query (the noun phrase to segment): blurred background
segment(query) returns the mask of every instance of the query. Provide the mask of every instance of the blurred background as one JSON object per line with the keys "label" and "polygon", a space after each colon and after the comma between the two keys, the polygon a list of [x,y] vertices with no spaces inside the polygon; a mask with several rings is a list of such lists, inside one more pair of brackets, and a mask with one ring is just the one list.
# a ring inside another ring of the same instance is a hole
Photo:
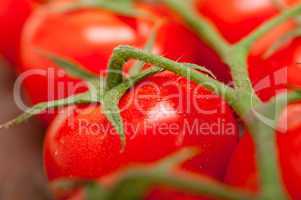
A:
{"label": "blurred background", "polygon": [[[7,130],[0,130],[0,200],[45,200],[49,199],[47,192],[46,178],[44,176],[42,164],[42,149],[43,129],[42,125],[34,119],[31,119],[30,121]],[[20,112],[15,104],[12,92],[14,84],[15,76],[11,67],[4,63],[2,59],[0,61],[0,122],[4,122],[15,117]]]}

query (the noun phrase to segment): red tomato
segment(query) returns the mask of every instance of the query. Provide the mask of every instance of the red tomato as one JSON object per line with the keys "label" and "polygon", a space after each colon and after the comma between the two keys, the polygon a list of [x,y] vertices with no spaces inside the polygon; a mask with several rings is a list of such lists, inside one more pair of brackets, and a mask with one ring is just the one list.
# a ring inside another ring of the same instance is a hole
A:
{"label": "red tomato", "polygon": [[11,62],[15,65],[19,60],[19,47],[21,31],[24,23],[27,18],[31,12],[33,8],[33,0],[0,0],[0,27],[2,27],[0,33],[0,54],[2,55]]}
{"label": "red tomato", "polygon": [[69,77],[48,60],[44,58],[37,53],[37,49],[42,49],[70,59],[80,64],[87,70],[98,74],[106,70],[108,60],[113,50],[117,45],[126,44],[142,47],[148,38],[155,21],[160,18],[166,18],[166,23],[160,29],[158,35],[158,40],[154,48],[156,52],[160,52],[170,58],[182,61],[195,63],[207,66],[217,73],[218,78],[225,80],[229,80],[229,72],[219,59],[216,54],[207,47],[190,31],[181,24],[175,21],[157,7],[137,7],[151,13],[152,18],[132,18],[122,17],[107,11],[91,9],[71,12],[72,13],[60,13],[54,11],[65,5],[66,1],[55,1],[46,6],[40,8],[33,14],[27,23],[23,34],[22,43],[22,72],[34,72],[24,80],[26,90],[31,100],[34,104],[44,101],[62,98],[84,90],[86,89],[85,85]]}
{"label": "red tomato", "polygon": [[297,64],[293,66],[294,67],[289,68],[288,73],[288,82],[293,84],[291,84],[292,87],[296,87],[301,88],[301,81],[300,77],[301,71],[300,63]]}
{"label": "red tomato", "polygon": [[175,22],[173,23],[169,23],[161,28],[159,32],[158,38],[158,42],[164,47],[162,51],[162,55],[173,59],[182,62],[187,62],[194,63],[199,65],[204,66],[210,70],[214,73],[218,80],[225,82],[229,82],[231,79],[229,68],[222,62],[215,52],[211,49],[194,34],[188,29],[184,26]]}
{"label": "red tomato", "polygon": [[98,74],[103,73],[106,69],[108,60],[111,55],[112,51],[117,45],[122,44],[137,45],[139,40],[137,32],[111,12],[93,9],[77,11],[66,13],[61,13],[57,11],[69,1],[52,1],[49,5],[41,7],[32,15],[26,24],[22,39],[22,63],[21,72],[31,73],[26,78],[24,84],[26,90],[33,104],[44,101],[62,98],[87,89],[85,85],[67,75],[55,65],[36,51],[40,49],[48,51],[69,59],[82,65],[88,71]]}
{"label": "red tomato", "polygon": [[[215,74],[218,79],[224,82],[229,82],[231,79],[229,68],[225,65],[216,53],[210,48],[180,20],[180,17],[176,15],[168,9],[160,4],[139,4],[138,7],[143,10],[152,14],[158,15],[157,21],[164,18],[168,18],[168,23],[166,23],[159,29],[157,38],[157,42],[161,49],[161,54],[167,57],[180,62],[186,62],[193,63],[204,66],[210,70]],[[140,22],[144,23],[144,21],[137,21]]]}
{"label": "red tomato", "polygon": [[[301,163],[301,121],[300,117],[301,111],[301,103],[293,104],[288,106],[287,110],[281,118],[279,125],[279,130],[286,130],[283,132],[279,131],[277,137],[278,151],[283,180],[290,195],[293,200],[297,200],[301,199],[301,193],[300,189],[301,179],[301,173],[300,169]],[[245,189],[256,191],[258,190],[258,173],[255,164],[254,145],[250,136],[247,133],[242,139],[238,147],[235,151],[234,155],[230,163],[227,174],[225,179],[227,183]]]}
{"label": "red tomato", "polygon": [[[224,36],[229,42],[233,43],[238,41],[244,37],[253,30],[265,21],[278,13],[279,13],[279,9],[276,5],[272,0],[227,0],[222,2],[218,0],[202,0],[198,1],[197,5],[201,14],[206,17],[215,24],[218,29]],[[292,5],[301,1],[299,0],[285,0],[286,5]]]}
{"label": "red tomato", "polygon": [[[285,44],[277,51],[267,58],[264,58],[264,54],[279,38],[293,29],[295,25],[292,21],[288,21],[272,30],[262,38],[259,39],[253,46],[248,60],[250,77],[256,92],[262,100],[267,101],[278,93],[283,91],[290,85],[298,85],[298,81],[292,74],[292,70],[297,70],[296,63],[301,61],[300,58],[300,39],[297,38]],[[264,22],[279,13],[279,10],[271,0],[227,0],[223,6],[218,6],[221,2],[217,0],[205,0],[199,2],[198,5],[200,12],[212,22],[229,42],[233,43],[238,41],[244,37]],[[300,0],[285,0],[286,5],[290,6],[299,2],[300,4]],[[287,74],[290,74],[289,79]]]}
{"label": "red tomato", "polygon": [[184,164],[183,169],[193,172],[207,175],[219,179],[223,177],[225,167],[238,139],[238,131],[233,114],[229,108],[220,98],[203,88],[183,78],[168,72],[164,72],[148,78],[137,85],[122,98],[119,105],[125,129],[127,144],[124,153],[120,152],[120,138],[101,111],[100,107],[91,107],[83,109],[69,115],[63,114],[57,118],[49,129],[46,137],[44,149],[44,161],[47,174],[50,181],[60,178],[67,177],[89,178],[95,179],[115,171],[117,169],[126,167],[136,164],[151,163],[167,156],[185,147],[193,147],[199,150],[199,154]]}

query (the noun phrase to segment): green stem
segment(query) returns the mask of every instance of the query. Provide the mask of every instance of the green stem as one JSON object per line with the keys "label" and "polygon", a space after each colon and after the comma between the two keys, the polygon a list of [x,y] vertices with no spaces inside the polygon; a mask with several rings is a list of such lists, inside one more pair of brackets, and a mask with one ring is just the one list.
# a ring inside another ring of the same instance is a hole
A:
{"label": "green stem", "polygon": [[85,92],[87,93],[84,93],[73,96],[63,99],[47,102],[43,102],[35,105],[22,114],[20,115],[16,118],[4,124],[0,124],[0,129],[5,128],[9,128],[15,125],[20,124],[27,120],[33,116],[41,113],[51,108],[57,108],[69,105],[77,104],[90,103],[97,103],[100,101],[97,99],[93,99],[89,92]]}
{"label": "green stem", "polygon": [[246,61],[248,50],[230,45],[212,25],[197,13],[197,11],[187,1],[179,0],[163,0],[170,8],[177,12],[192,29],[197,33],[199,37],[215,50],[224,61],[230,67],[235,86],[239,89],[238,96],[239,96],[243,93],[248,93],[250,94],[247,100],[249,104],[249,108],[251,108],[250,100],[260,102],[254,91],[249,77],[247,64]]}
{"label": "green stem", "polygon": [[104,95],[101,102],[102,102],[102,106],[103,112],[106,116],[107,118],[112,124],[117,132],[120,136],[121,142],[121,151],[123,151],[125,147],[126,143],[126,137],[122,120],[120,113],[119,104],[119,102],[122,97],[128,89],[135,85],[135,84],[141,80],[145,79],[145,78],[161,71],[162,69],[158,67],[151,67],[136,75],[131,77],[113,88],[107,91]]}
{"label": "green stem", "polygon": [[114,51],[110,61],[109,68],[110,68],[106,85],[108,90],[118,84],[122,81],[122,77],[121,72],[123,65],[130,59],[136,59],[144,62],[150,64],[154,65],[175,73],[197,83],[202,85],[208,89],[216,93],[220,96],[224,98],[229,104],[233,106],[239,114],[245,113],[246,109],[242,106],[240,101],[236,101],[237,95],[235,91],[230,87],[216,80],[205,74],[201,73],[196,70],[192,68],[187,67],[187,64],[182,64],[164,57],[148,53],[142,50],[138,49],[128,46],[118,46]]}
{"label": "green stem", "polygon": [[254,90],[249,76],[247,59],[248,57],[247,49],[244,48],[240,46],[233,46],[231,50],[227,53],[229,54],[224,58],[226,63],[228,64],[231,70],[231,72],[238,96],[237,99],[243,100],[246,108],[248,112],[252,107],[257,105],[257,104],[261,103],[261,101]]}
{"label": "green stem", "polygon": [[[184,191],[194,193],[192,194],[206,196],[228,200],[249,200],[254,199],[252,195],[236,190],[225,185],[220,184],[209,179],[202,179],[199,177],[190,176],[189,174],[177,175],[165,172],[166,171],[159,171],[150,169],[148,170],[140,168],[135,168],[137,169],[132,169],[123,175],[113,189],[110,196],[109,200],[124,200],[124,192],[132,193],[128,190],[135,190],[135,188],[127,187],[133,183],[143,183],[146,185],[162,185],[170,187]],[[124,188],[129,189],[125,191]],[[134,191],[136,193],[140,191]]]}
{"label": "green stem", "polygon": [[[301,91],[294,91],[287,94],[279,95],[266,104],[262,104],[258,107],[253,110],[248,116],[244,117],[244,121],[245,120],[250,132],[253,136],[256,148],[256,153],[258,166],[260,174],[261,184],[261,200],[273,199],[286,200],[288,198],[284,189],[283,184],[281,177],[281,170],[279,164],[277,150],[277,144],[275,136],[275,132],[279,117],[284,109],[287,105],[289,103],[301,100]],[[267,123],[261,118],[257,117],[258,113],[262,116],[264,116],[274,120],[272,124]]]}
{"label": "green stem", "polygon": [[278,159],[277,144],[275,134],[275,130],[273,127],[269,126],[260,120],[258,120],[249,124],[249,129],[253,136],[254,141],[256,148],[256,159],[259,172],[260,176],[259,175],[261,185],[260,200],[273,200],[277,197],[277,200],[287,200],[289,199],[285,190],[281,176],[281,171]]}
{"label": "green stem", "polygon": [[[157,37],[158,32],[160,27],[165,23],[163,19],[162,21],[157,22],[152,29],[151,33],[150,34],[149,38],[146,43],[144,47],[144,50],[147,52],[152,52],[154,48]],[[144,62],[138,61],[131,67],[129,71],[129,75],[132,76],[139,74],[143,68],[145,64]]]}
{"label": "green stem", "polygon": [[230,45],[212,25],[202,18],[201,19],[199,15],[195,9],[191,4],[186,1],[180,0],[163,0],[164,3],[168,5],[168,6],[179,14],[185,21],[189,26],[191,28],[197,33],[200,38],[204,41],[212,48],[222,57],[226,56],[230,48]]}
{"label": "green stem", "polygon": [[[211,33],[215,30],[210,25],[206,24],[205,20],[198,16],[193,9],[191,10],[184,1],[176,0],[164,0],[169,6],[179,13],[190,26],[198,33],[201,38],[210,43],[209,45],[214,48],[217,52],[230,67],[236,88],[237,100],[244,102],[241,108],[244,108],[244,114],[245,114],[254,107],[263,105],[255,93],[251,83],[248,71],[247,60],[250,49],[254,42],[276,26],[284,22],[290,18],[298,15],[301,11],[301,4],[285,11],[279,16],[269,21],[238,43],[230,47],[221,39],[219,34]],[[250,121],[248,117],[244,119],[254,138],[257,149],[258,162],[262,187],[262,192],[261,199],[287,199],[280,176],[279,167],[277,160],[277,153],[274,129],[268,126],[259,120],[255,121]],[[207,31],[202,30],[207,27]]]}
{"label": "green stem", "polygon": [[278,160],[277,146],[275,134],[275,130],[263,122],[259,121],[256,125],[250,125],[249,129],[253,136],[254,141],[256,148],[256,156],[257,164],[259,171],[260,175],[261,191],[260,199],[265,200],[273,200],[277,197],[277,200],[287,200],[288,197],[284,188],[282,179],[281,178],[281,172]]}

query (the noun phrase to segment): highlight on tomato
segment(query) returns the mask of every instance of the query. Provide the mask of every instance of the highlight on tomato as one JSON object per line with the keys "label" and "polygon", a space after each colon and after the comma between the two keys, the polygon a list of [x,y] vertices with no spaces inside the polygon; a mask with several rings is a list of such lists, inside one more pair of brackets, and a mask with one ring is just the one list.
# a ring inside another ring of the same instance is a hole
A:
{"label": "highlight on tomato", "polygon": [[[33,104],[51,100],[58,99],[86,90],[86,85],[81,81],[73,78],[69,76],[38,51],[40,50],[52,53],[70,60],[82,66],[82,68],[91,73],[104,75],[107,69],[108,61],[114,48],[121,44],[131,45],[143,48],[152,29],[159,20],[163,21],[161,26],[158,30],[155,44],[153,45],[154,52],[159,53],[175,60],[194,63],[205,66],[214,72],[217,78],[224,81],[230,81],[229,69],[221,61],[218,56],[177,19],[170,14],[166,7],[158,6],[150,6],[142,4],[137,4],[137,9],[148,14],[144,16],[139,17],[126,16],[106,10],[89,8],[63,12],[59,11],[70,4],[72,5],[73,1],[64,1],[60,0],[51,2],[35,11],[27,22],[22,35],[22,64],[20,68],[21,75],[26,75],[24,78],[24,86],[29,98]],[[44,119],[49,122],[53,119],[54,115],[45,115]],[[176,38],[182,38],[180,41]]]}
{"label": "highlight on tomato", "polygon": [[[126,137],[126,144],[123,152],[120,137],[103,113],[101,106],[91,106],[87,108],[78,108],[74,113],[74,108],[58,116],[48,130],[45,141],[44,150],[44,164],[49,180],[52,181],[63,178],[94,179],[100,178],[117,170],[132,166],[148,164],[159,160],[184,148],[195,148],[199,153],[186,162],[181,168],[190,172],[207,176],[219,180],[223,178],[228,161],[238,141],[238,130],[236,120],[231,110],[223,100],[203,87],[170,72],[161,72],[142,81],[122,97],[119,104]],[[158,199],[166,192],[156,192],[153,198]]]}

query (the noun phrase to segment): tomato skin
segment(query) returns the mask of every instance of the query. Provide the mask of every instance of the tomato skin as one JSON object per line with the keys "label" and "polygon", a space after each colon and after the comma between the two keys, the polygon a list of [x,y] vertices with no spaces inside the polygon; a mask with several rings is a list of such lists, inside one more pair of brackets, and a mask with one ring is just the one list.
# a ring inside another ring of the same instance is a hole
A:
{"label": "tomato skin", "polygon": [[[212,94],[203,87],[199,87],[183,78],[168,72],[164,72],[151,77],[143,81],[125,95],[120,102],[121,114],[125,127],[127,142],[124,152],[120,153],[120,140],[115,131],[97,131],[93,134],[81,133],[79,126],[81,118],[86,120],[86,124],[92,128],[103,127],[108,128],[103,130],[113,130],[111,125],[101,113],[99,107],[87,108],[93,111],[85,115],[87,110],[83,109],[73,116],[65,117],[58,117],[48,131],[45,142],[44,151],[44,161],[47,174],[50,181],[60,178],[67,177],[88,178],[95,179],[121,168],[128,167],[137,164],[143,164],[152,163],[169,155],[185,147],[196,147],[201,153],[183,165],[184,169],[192,172],[204,174],[214,178],[221,179],[224,174],[225,166],[238,140],[238,132],[234,117],[229,107],[224,107],[224,103],[218,96],[206,97]],[[198,123],[209,126],[207,130],[199,129],[198,124],[196,131],[187,129],[194,123]],[[217,124],[220,119],[222,124],[221,129],[208,130]],[[217,109],[214,114],[202,113],[206,111],[211,111]],[[174,132],[167,132],[166,127],[171,128]],[[70,117],[74,122],[68,124]],[[220,109],[225,109],[223,113]]]}
{"label": "tomato skin", "polygon": [[[32,75],[24,81],[25,88],[33,104],[41,102],[63,98],[79,92],[85,91],[86,87],[82,83],[76,92],[72,89],[79,84],[79,80],[75,80],[67,75],[55,65],[45,58],[38,54],[37,49],[41,49],[51,52],[68,59],[83,66],[83,68],[96,74],[103,73],[107,68],[107,64],[113,50],[117,45],[124,44],[132,45],[138,47],[143,47],[149,35],[154,24],[155,19],[164,18],[167,22],[159,29],[157,41],[154,47],[155,52],[165,55],[170,58],[183,62],[190,62],[202,65],[207,66],[217,73],[217,77],[222,80],[229,80],[229,71],[225,65],[219,60],[218,56],[207,47],[190,31],[183,25],[167,13],[167,8],[159,8],[145,5],[141,6],[137,5],[137,9],[142,9],[154,16],[153,18],[132,18],[122,17],[107,11],[90,9],[65,13],[53,12],[69,1],[54,1],[47,5],[40,8],[34,12],[26,24],[22,37],[22,65],[20,71],[25,72],[34,71],[41,72],[48,75]],[[46,124],[50,122],[54,116],[55,115],[45,115]],[[175,40],[178,42],[170,42],[170,38]],[[72,85],[70,90],[67,85]],[[184,38],[180,41],[176,38]]]}
{"label": "tomato skin", "polygon": [[[248,68],[250,77],[256,92],[263,101],[266,101],[277,94],[284,91],[292,85],[296,86],[300,85],[298,79],[293,75],[293,71],[299,71],[295,64],[300,62],[300,38],[294,39],[285,44],[270,56],[265,59],[264,55],[272,46],[281,37],[294,29],[296,26],[293,21],[287,21],[287,22],[275,28],[257,41],[255,43],[251,49],[248,60]],[[218,6],[221,2],[217,0],[205,0],[197,2],[197,6],[201,14],[209,19],[217,28],[221,33],[230,43],[234,43],[247,36],[252,31],[259,27],[261,24],[279,13],[279,9],[269,0],[261,0],[257,1],[249,0],[227,0],[223,6]],[[291,6],[297,3],[300,3],[300,0],[286,0],[285,2],[287,6]]]}
{"label": "tomato skin", "polygon": [[[301,179],[300,163],[301,159],[301,142],[300,144],[301,136],[301,122],[300,118],[301,110],[301,103],[289,105],[286,112],[282,117],[279,124],[280,130],[285,130],[286,123],[289,126],[285,132],[278,132],[277,139],[278,152],[279,156],[282,175],[283,180],[287,190],[292,199],[293,200],[297,200],[301,199],[300,187]],[[255,166],[255,162],[254,145],[252,139],[249,134],[245,134],[234,153],[229,165],[225,179],[226,183],[244,189],[252,191],[258,191],[259,188],[258,183],[258,172]]]}
{"label": "tomato skin", "polygon": [[[137,39],[134,31],[110,12],[93,10],[85,10],[68,13],[60,13],[52,11],[66,5],[66,1],[57,1],[47,6],[42,7],[33,14],[27,23],[24,32],[22,42],[22,60],[23,62],[22,71],[33,69],[46,69],[50,67],[57,69],[52,63],[37,53],[35,49],[40,49],[54,53],[63,57],[68,58],[84,66],[85,69],[96,74],[102,73],[106,68],[107,63],[113,49],[120,44],[135,44]],[[46,99],[44,96],[32,94],[33,102],[38,102]],[[60,31],[57,31],[58,27]]]}
{"label": "tomato skin", "polygon": [[[197,7],[201,14],[206,17],[212,22],[213,22],[218,29],[222,34],[229,42],[234,43],[238,41],[244,37],[264,22],[279,13],[279,9],[272,1],[268,0],[230,0],[222,1],[223,5],[221,7],[221,1],[217,0],[202,0],[197,2]],[[290,6],[296,4],[300,0],[285,0],[286,5]]]}
{"label": "tomato skin", "polygon": [[[164,20],[168,20],[168,23],[166,23],[158,30],[157,39],[157,43],[161,48],[160,53],[165,56],[174,60],[181,62],[187,62],[197,64],[205,67],[212,71],[215,75],[217,79],[227,83],[231,80],[231,77],[229,69],[223,62],[216,53],[189,28],[185,24],[181,19],[182,18],[178,16],[173,12],[164,6],[160,4],[138,4],[137,7],[146,12],[156,16],[152,17],[158,19],[155,21]],[[143,23],[145,21],[138,21]]]}
{"label": "tomato skin", "polygon": [[0,25],[3,29],[0,33],[0,52],[1,56],[2,56],[13,64],[19,64],[19,49],[21,33],[23,25],[25,21],[32,11],[34,6],[34,1],[30,0],[0,0]]}
{"label": "tomato skin", "polygon": [[[38,50],[44,50],[55,54],[79,64],[86,70],[98,75],[103,73],[107,68],[107,64],[113,50],[117,45],[126,44],[137,46],[138,40],[138,36],[136,32],[124,22],[120,20],[117,16],[110,12],[94,9],[83,10],[66,13],[56,12],[67,3],[73,1],[53,1],[48,4],[37,9],[32,15],[25,26],[22,37],[22,65],[20,69],[20,73],[33,72],[34,74],[26,78],[24,82],[25,89],[33,104],[63,98],[86,90],[85,84],[69,76],[61,69],[46,58],[39,54]],[[46,122],[50,122],[54,116],[55,115],[45,115]]]}
{"label": "tomato skin", "polygon": [[164,26],[159,30],[158,37],[158,43],[163,47],[162,54],[163,55],[170,58],[180,62],[187,62],[197,64],[205,67],[213,72],[217,79],[223,82],[228,83],[231,79],[229,68],[225,65],[215,52],[210,48],[193,33],[189,29],[182,25],[176,22],[172,22]]}

